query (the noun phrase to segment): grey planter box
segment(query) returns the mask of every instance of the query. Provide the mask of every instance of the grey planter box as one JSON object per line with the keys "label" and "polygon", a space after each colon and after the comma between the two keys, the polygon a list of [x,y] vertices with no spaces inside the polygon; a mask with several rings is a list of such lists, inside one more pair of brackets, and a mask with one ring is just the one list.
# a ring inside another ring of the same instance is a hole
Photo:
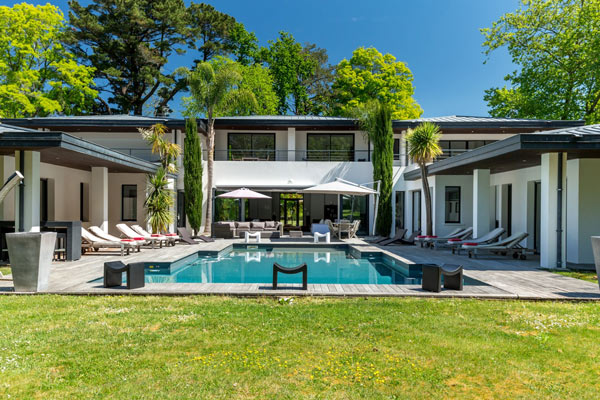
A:
{"label": "grey planter box", "polygon": [[56,232],[21,232],[17,233],[7,233],[6,237],[14,288],[18,292],[34,292],[46,290],[48,286],[50,267],[52,262],[56,238]]}
{"label": "grey planter box", "polygon": [[595,263],[596,273],[597,273],[599,288],[600,286],[600,236],[592,236],[591,239],[593,252]]}

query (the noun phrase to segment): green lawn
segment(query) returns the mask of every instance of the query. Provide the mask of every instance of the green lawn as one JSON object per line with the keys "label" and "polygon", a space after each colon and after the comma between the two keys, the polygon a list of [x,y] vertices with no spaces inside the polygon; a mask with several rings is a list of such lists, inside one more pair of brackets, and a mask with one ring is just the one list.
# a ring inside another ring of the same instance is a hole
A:
{"label": "green lawn", "polygon": [[595,271],[557,271],[553,270],[551,271],[561,275],[584,280],[596,283],[598,282],[597,277],[597,275]]}
{"label": "green lawn", "polygon": [[29,398],[59,399],[86,398],[139,399],[143,398],[288,399],[310,398],[333,399],[469,398],[576,399],[597,398],[600,391],[600,315],[598,303],[580,303],[406,299],[296,299],[290,304],[282,304],[273,299],[243,299],[212,297],[136,297],[0,296],[0,398],[24,399]]}
{"label": "green lawn", "polygon": [[5,276],[6,276],[11,274],[11,270],[10,267],[6,266],[0,266],[0,273]]}

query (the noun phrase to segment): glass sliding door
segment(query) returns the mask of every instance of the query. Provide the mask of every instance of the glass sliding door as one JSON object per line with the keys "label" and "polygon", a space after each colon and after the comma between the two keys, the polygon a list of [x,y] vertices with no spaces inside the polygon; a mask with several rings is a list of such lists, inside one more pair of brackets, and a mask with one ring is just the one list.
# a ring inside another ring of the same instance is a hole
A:
{"label": "glass sliding door", "polygon": [[281,222],[286,226],[300,227],[303,225],[304,215],[304,203],[302,194],[290,193],[280,193],[280,214]]}
{"label": "glass sliding door", "polygon": [[275,160],[275,133],[229,133],[228,135],[227,160],[250,160],[273,161]]}
{"label": "glass sliding door", "polygon": [[331,134],[309,133],[307,135],[307,155],[306,159],[309,161],[354,161],[354,134]]}
{"label": "glass sliding door", "polygon": [[405,201],[405,191],[395,191],[395,228],[396,230],[405,228],[405,209],[404,205]]}
{"label": "glass sliding door", "polygon": [[412,223],[413,231],[422,231],[421,226],[421,191],[417,190],[412,192]]}
{"label": "glass sliding door", "polygon": [[[355,196],[341,195],[342,213],[342,219],[351,220],[351,221],[360,220],[360,223],[358,233],[361,235],[367,235],[368,233],[369,216],[368,209],[368,196]],[[354,197],[354,201],[353,203],[352,197]]]}

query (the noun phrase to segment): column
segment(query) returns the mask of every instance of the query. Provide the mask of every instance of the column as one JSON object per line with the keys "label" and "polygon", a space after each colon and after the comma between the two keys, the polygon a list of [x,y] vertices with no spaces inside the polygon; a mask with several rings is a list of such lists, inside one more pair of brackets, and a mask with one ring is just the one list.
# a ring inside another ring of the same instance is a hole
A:
{"label": "column", "polygon": [[290,161],[295,161],[296,159],[295,149],[296,149],[295,143],[296,141],[296,132],[295,128],[291,127],[289,129],[288,127],[287,140],[288,157],[287,160]]}
{"label": "column", "polygon": [[105,167],[92,167],[91,181],[90,186],[90,205],[89,210],[91,223],[108,233],[108,169]]}
{"label": "column", "polygon": [[486,169],[477,169],[473,171],[473,237],[478,237],[490,232],[490,170]]}
{"label": "column", "polygon": [[[566,157],[563,158],[562,167],[562,171],[559,171],[559,153],[546,153],[541,156],[541,211],[540,215],[541,219],[540,236],[540,266],[544,268],[555,268],[565,266],[566,246],[564,238],[564,231],[562,232],[561,249],[561,259],[558,258],[558,230],[564,230],[564,221],[566,200],[565,196],[566,166]],[[558,219],[559,173],[562,175],[562,190],[560,194],[562,198],[562,222],[559,228]]]}
{"label": "column", "polygon": [[[36,151],[15,151],[15,161],[16,169],[20,171],[24,176],[22,187],[17,187],[15,198],[15,225],[16,231],[35,232],[40,232],[40,153]],[[21,193],[23,197],[21,200]]]}

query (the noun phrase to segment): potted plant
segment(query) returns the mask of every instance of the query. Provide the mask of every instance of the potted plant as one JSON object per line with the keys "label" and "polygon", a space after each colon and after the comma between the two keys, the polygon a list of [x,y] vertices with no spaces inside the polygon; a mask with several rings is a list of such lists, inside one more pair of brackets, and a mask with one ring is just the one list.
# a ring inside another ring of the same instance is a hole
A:
{"label": "potted plant", "polygon": [[6,237],[15,292],[34,292],[46,290],[48,286],[49,276],[55,245],[56,237],[56,232],[19,232],[15,233],[7,233]]}
{"label": "potted plant", "polygon": [[591,239],[593,252],[595,263],[595,265],[597,276],[599,286],[600,288],[600,236],[592,236]]}

